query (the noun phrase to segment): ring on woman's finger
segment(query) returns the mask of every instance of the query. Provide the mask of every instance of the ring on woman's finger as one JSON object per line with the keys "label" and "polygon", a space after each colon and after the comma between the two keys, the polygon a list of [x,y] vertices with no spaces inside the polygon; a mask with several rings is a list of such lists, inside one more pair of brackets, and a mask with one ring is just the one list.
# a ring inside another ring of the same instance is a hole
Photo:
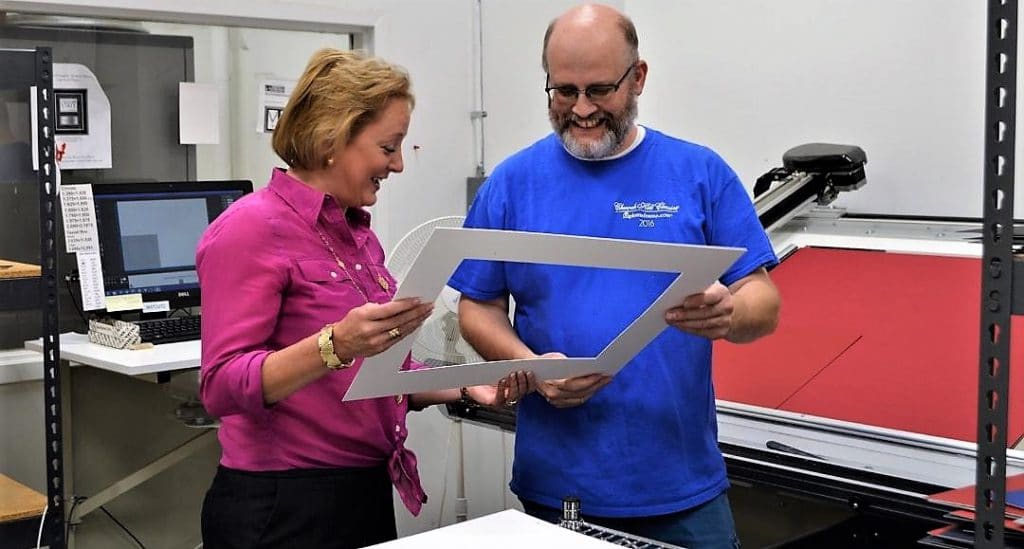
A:
{"label": "ring on woman's finger", "polygon": [[396,339],[402,336],[400,329],[397,327],[391,329],[387,332],[391,339]]}
{"label": "ring on woman's finger", "polygon": [[514,406],[518,403],[518,399],[513,399],[506,401],[506,405],[512,407],[510,406]]}

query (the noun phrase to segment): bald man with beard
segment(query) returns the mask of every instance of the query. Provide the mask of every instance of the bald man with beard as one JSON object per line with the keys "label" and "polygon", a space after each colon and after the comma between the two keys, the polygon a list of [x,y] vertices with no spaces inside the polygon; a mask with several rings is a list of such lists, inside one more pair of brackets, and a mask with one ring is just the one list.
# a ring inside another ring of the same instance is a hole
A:
{"label": "bald man with beard", "polygon": [[[562,497],[577,496],[588,520],[620,530],[693,549],[740,547],[727,496],[728,483],[724,461],[718,448],[714,392],[711,379],[712,342],[718,338],[742,344],[772,333],[776,326],[781,299],[766,270],[778,262],[743,184],[723,159],[712,150],[636,124],[637,106],[649,73],[648,64],[639,57],[636,28],[626,16],[609,6],[588,4],[572,8],[549,24],[541,57],[553,133],[501,162],[478,193],[465,224],[469,227],[746,248],[746,253],[707,290],[689,297],[665,314],[666,329],[613,377],[597,374],[540,382],[518,405],[516,443],[511,488],[530,514],[556,522]],[[461,292],[460,321],[464,336],[489,360],[533,358],[540,356],[594,357],[650,305],[671,283],[675,274],[499,262],[465,261],[449,282]],[[515,300],[514,323],[508,318],[510,298]]]}

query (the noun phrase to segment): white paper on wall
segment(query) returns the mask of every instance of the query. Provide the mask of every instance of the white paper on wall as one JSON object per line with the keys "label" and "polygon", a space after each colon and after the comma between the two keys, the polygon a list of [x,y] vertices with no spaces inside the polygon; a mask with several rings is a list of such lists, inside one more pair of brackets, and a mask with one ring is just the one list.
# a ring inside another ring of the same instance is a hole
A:
{"label": "white paper on wall", "polygon": [[85,253],[79,252],[76,256],[80,282],[80,292],[84,311],[104,309],[106,305],[104,284],[99,253]]}
{"label": "white paper on wall", "polygon": [[218,86],[188,82],[179,82],[179,144],[219,144],[220,140],[219,123],[220,119],[219,104],[219,97],[220,91]]}
{"label": "white paper on wall", "polygon": [[295,85],[296,80],[276,79],[266,79],[259,82],[258,99],[257,104],[258,108],[256,129],[257,133],[272,133]]}
{"label": "white paper on wall", "polygon": [[55,141],[58,151],[63,147],[62,169],[99,169],[112,167],[111,140],[111,105],[98,80],[89,68],[81,64],[55,63],[53,83],[56,113],[54,113]]}
{"label": "white paper on wall", "polygon": [[65,185],[60,190],[60,201],[66,249],[70,253],[99,253],[99,247],[92,186],[88,184]]}

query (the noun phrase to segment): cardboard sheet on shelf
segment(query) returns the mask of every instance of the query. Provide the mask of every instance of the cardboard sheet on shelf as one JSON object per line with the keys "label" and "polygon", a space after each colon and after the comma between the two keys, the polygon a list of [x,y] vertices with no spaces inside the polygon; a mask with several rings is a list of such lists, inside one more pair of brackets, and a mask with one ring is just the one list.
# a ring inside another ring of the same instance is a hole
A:
{"label": "cardboard sheet on shelf", "polygon": [[[823,417],[971,442],[976,441],[976,423],[979,331],[980,260],[976,259],[859,250],[804,248],[791,255],[770,274],[782,293],[783,304],[779,327],[775,335],[745,346],[716,345],[715,374],[719,398]],[[1008,442],[1012,447],[1024,434],[1024,407],[1010,407]],[[1010,395],[1024,395],[1024,375],[1010,375]],[[1011,346],[1011,364],[1024,364],[1024,345]],[[1011,340],[1024,342],[1024,324],[1016,320],[1012,326]],[[787,387],[795,390],[781,405],[771,406]],[[849,346],[841,335],[857,333],[857,342]]]}
{"label": "cardboard sheet on shelf", "polygon": [[39,277],[41,274],[41,266],[11,261],[10,260],[0,259],[0,279],[13,278]]}
{"label": "cardboard sheet on shelf", "polygon": [[41,515],[47,502],[46,496],[0,473],[0,523],[37,517]]}

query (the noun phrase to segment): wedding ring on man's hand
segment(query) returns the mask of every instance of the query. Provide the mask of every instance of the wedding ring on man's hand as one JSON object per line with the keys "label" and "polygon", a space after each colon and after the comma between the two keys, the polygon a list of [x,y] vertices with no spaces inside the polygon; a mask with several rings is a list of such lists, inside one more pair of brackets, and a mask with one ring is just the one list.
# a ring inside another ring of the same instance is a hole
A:
{"label": "wedding ring on man's hand", "polygon": [[508,407],[514,406],[518,403],[518,399],[514,399],[506,401],[506,406],[510,406]]}
{"label": "wedding ring on man's hand", "polygon": [[393,339],[396,339],[402,336],[400,329],[397,327],[391,329],[387,332],[389,336]]}

